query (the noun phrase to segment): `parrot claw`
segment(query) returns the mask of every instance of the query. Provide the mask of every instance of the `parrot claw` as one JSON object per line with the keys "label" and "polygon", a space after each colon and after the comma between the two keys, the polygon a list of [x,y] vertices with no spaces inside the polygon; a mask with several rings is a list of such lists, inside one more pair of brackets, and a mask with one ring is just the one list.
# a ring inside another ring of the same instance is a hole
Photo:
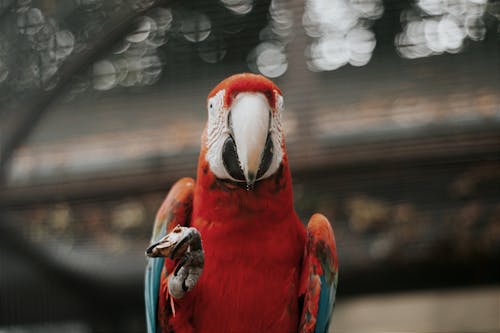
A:
{"label": "parrot claw", "polygon": [[172,259],[179,259],[189,250],[196,250],[202,248],[201,241],[201,237],[199,233],[195,228],[187,227],[183,227],[178,225],[168,234],[157,242],[150,245],[146,251],[146,255],[150,257],[166,257]]}
{"label": "parrot claw", "polygon": [[179,260],[173,273],[169,277],[168,286],[170,295],[175,298],[179,298],[183,297],[185,293],[193,288],[197,282],[200,276],[204,266],[204,255],[202,246],[201,237],[197,229],[190,227],[186,227],[176,226],[171,232],[157,242],[151,245],[146,251],[146,255],[150,257],[166,257],[175,260]]}
{"label": "parrot claw", "polygon": [[175,298],[179,298],[183,297],[185,293],[191,290],[196,284],[202,272],[204,264],[204,258],[203,251],[200,249],[194,251],[186,252],[177,265],[174,271],[170,276],[168,282],[169,293]]}

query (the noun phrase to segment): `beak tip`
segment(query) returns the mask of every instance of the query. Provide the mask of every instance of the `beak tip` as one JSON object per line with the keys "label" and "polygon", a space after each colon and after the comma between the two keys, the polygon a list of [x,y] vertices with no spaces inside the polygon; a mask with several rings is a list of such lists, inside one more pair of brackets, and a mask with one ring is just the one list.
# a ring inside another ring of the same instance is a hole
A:
{"label": "beak tip", "polygon": [[248,172],[246,176],[247,188],[247,190],[250,190],[254,188],[254,185],[256,181],[256,174],[252,172]]}

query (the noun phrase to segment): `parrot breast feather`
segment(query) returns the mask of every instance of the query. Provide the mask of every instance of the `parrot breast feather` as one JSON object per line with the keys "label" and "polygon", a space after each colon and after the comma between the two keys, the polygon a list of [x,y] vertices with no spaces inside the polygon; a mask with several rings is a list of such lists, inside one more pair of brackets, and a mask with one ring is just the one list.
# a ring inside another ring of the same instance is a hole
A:
{"label": "parrot breast feather", "polygon": [[[191,178],[182,178],[176,182],[169,192],[157,213],[154,226],[151,242],[153,244],[163,237],[177,225],[188,226],[191,217],[194,187],[195,181]],[[158,300],[161,276],[165,260],[164,258],[148,258],[145,276],[145,293],[146,313],[147,329],[148,333],[155,333],[159,331],[158,322]]]}

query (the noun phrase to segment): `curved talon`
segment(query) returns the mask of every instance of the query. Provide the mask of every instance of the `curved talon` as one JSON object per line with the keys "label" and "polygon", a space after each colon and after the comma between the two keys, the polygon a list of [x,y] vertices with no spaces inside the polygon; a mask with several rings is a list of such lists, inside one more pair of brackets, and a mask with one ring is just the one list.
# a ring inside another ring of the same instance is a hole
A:
{"label": "curved talon", "polygon": [[181,268],[185,265],[188,260],[188,255],[186,252],[186,255],[185,255],[181,258],[179,262],[176,266],[173,275],[176,276]]}
{"label": "curved talon", "polygon": [[187,227],[182,227],[178,225],[168,234],[157,242],[149,246],[146,251],[146,255],[150,257],[167,257],[173,259],[179,259],[183,254],[187,252],[190,247],[196,250],[201,248],[201,237],[199,233],[195,228]]}

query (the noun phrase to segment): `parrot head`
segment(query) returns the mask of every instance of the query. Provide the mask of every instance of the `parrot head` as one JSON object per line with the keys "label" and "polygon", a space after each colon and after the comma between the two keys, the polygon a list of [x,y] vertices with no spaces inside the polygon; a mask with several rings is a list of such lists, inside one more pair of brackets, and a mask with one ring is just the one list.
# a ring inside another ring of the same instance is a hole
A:
{"label": "parrot head", "polygon": [[271,177],[279,168],[284,155],[284,142],[281,121],[281,115],[283,107],[283,99],[280,89],[270,80],[260,75],[245,73],[230,76],[218,84],[209,94],[207,100],[208,120],[202,144],[206,160],[211,171],[218,179],[246,186],[248,190],[252,189],[256,182]]}

